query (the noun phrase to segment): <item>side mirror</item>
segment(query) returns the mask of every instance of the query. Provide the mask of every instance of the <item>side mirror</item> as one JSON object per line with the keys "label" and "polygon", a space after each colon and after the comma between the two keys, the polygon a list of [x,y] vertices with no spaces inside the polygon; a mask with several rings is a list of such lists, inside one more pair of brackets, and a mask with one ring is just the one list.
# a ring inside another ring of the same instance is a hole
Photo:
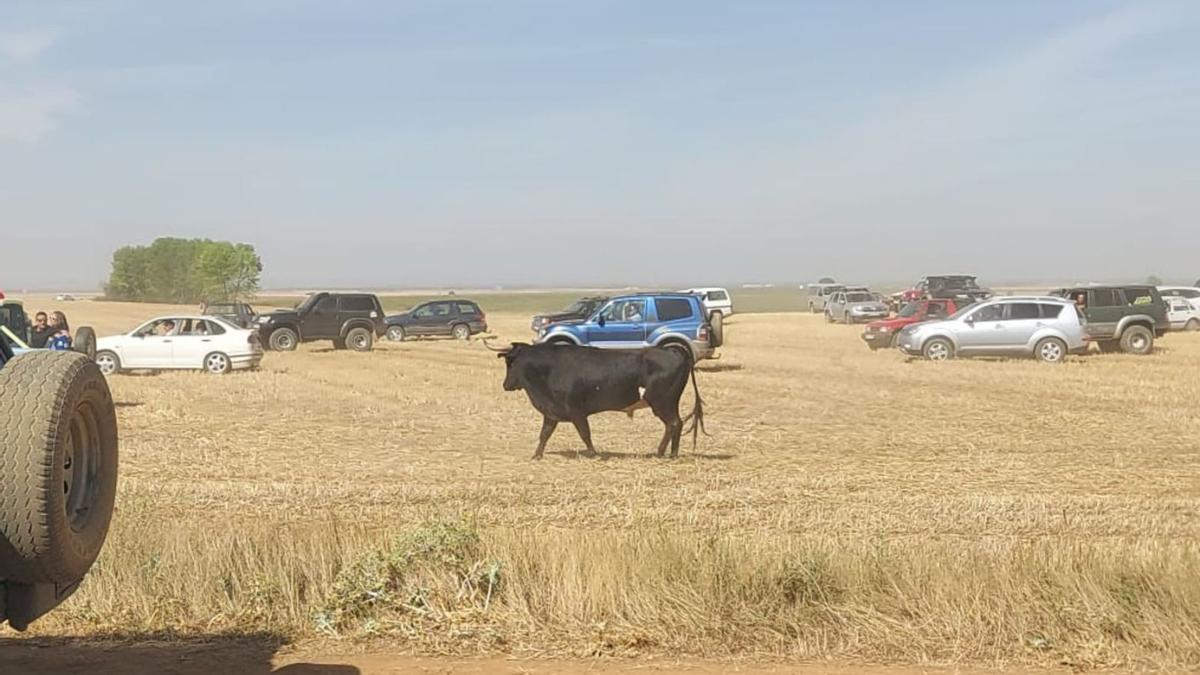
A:
{"label": "side mirror", "polygon": [[973,317],[965,317],[964,322],[968,325],[973,327],[975,323],[975,321]]}

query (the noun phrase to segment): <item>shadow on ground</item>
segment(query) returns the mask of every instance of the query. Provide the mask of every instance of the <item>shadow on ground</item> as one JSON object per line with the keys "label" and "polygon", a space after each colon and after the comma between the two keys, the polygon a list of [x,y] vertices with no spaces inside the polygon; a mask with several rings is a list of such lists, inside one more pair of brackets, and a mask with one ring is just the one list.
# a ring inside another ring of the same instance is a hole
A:
{"label": "shadow on ground", "polygon": [[287,642],[283,637],[268,633],[237,633],[183,637],[169,634],[150,633],[122,635],[101,640],[77,638],[16,638],[0,639],[0,673],[44,673],[50,675],[120,674],[207,675],[211,673],[258,675],[359,675],[359,668],[349,665],[294,663],[276,669],[273,664],[275,653]]}
{"label": "shadow on ground", "polygon": [[[595,453],[590,453],[585,450],[579,451],[548,451],[544,454],[554,455],[571,459],[591,459],[598,460],[621,459],[652,459],[671,460],[669,453],[663,457],[659,457],[655,452],[610,452],[602,451]],[[732,454],[700,453],[687,451],[682,448],[677,458],[672,458],[676,461],[690,459],[726,461],[736,457]]]}

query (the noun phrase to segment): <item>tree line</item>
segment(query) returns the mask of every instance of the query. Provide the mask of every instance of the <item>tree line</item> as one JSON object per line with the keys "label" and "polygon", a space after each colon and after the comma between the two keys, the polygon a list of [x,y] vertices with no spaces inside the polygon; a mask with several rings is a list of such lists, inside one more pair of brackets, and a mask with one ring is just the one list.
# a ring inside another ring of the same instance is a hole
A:
{"label": "tree line", "polygon": [[262,268],[261,260],[252,244],[203,239],[188,239],[164,237],[155,240],[149,245],[125,246],[114,252],[109,280],[105,286],[105,297],[115,300],[174,303],[178,304],[248,299],[258,292]]}

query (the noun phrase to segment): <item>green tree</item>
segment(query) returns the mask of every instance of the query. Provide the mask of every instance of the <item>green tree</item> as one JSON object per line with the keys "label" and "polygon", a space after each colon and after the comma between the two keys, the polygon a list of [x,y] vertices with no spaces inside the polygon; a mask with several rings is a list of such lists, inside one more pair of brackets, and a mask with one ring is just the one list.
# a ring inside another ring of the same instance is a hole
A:
{"label": "green tree", "polygon": [[202,239],[186,239],[165,237],[154,240],[149,246],[125,246],[114,252],[109,281],[106,285],[106,295],[113,299],[156,302],[189,303],[205,300],[214,301],[245,299],[252,297],[258,290],[262,267],[261,260],[252,245]]}

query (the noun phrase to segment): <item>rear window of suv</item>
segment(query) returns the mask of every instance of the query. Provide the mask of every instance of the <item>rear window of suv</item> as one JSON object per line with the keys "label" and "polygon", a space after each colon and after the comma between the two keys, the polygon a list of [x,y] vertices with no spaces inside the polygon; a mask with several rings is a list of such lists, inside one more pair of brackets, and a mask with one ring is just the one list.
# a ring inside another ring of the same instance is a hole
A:
{"label": "rear window of suv", "polygon": [[371,311],[375,309],[374,299],[369,296],[343,296],[340,300],[340,309],[344,311]]}
{"label": "rear window of suv", "polygon": [[465,315],[475,315],[479,313],[478,308],[474,304],[468,303],[458,303],[457,307],[460,314]]}
{"label": "rear window of suv", "polygon": [[1124,293],[1128,305],[1144,305],[1153,303],[1153,297],[1149,289],[1141,288],[1125,288]]}
{"label": "rear window of suv", "polygon": [[659,321],[672,321],[682,319],[690,318],[693,314],[691,303],[687,300],[679,298],[661,298],[656,300],[656,308]]}

